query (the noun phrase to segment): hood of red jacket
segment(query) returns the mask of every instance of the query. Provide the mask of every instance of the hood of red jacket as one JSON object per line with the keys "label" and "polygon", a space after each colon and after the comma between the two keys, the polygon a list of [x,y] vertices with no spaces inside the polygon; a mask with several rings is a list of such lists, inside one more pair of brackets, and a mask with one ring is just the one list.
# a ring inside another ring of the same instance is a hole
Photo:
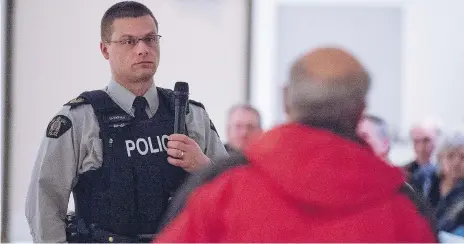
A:
{"label": "hood of red jacket", "polygon": [[302,204],[308,204],[313,207],[334,208],[360,207],[387,199],[398,192],[405,180],[401,170],[388,164],[376,156],[368,145],[344,138],[327,130],[314,128],[300,124],[286,124],[278,127],[266,133],[249,145],[245,150],[245,154],[254,168],[262,175],[270,181],[282,195],[293,199]]}

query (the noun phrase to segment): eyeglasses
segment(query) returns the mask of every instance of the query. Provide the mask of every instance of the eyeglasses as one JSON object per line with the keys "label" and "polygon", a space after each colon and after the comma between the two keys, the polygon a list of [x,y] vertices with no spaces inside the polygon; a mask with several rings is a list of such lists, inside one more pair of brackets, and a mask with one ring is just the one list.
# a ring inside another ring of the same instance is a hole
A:
{"label": "eyeglasses", "polygon": [[143,41],[146,45],[150,47],[154,47],[159,44],[161,36],[162,35],[152,35],[154,36],[150,36],[139,38],[131,37],[123,39],[116,41],[105,41],[105,43],[116,43],[126,47],[135,47],[138,43],[139,41]]}

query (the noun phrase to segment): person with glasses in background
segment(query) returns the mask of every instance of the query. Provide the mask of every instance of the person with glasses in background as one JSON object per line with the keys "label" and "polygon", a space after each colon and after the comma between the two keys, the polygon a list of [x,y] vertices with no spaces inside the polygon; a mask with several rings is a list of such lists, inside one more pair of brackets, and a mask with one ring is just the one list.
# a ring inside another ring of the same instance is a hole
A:
{"label": "person with glasses in background", "polygon": [[260,114],[257,109],[249,105],[245,104],[239,104],[234,106],[230,109],[228,113],[227,128],[227,144],[224,145],[229,154],[235,152],[240,152],[248,145],[250,141],[257,137],[261,135],[262,131],[261,120]]}
{"label": "person with glasses in background", "polygon": [[[156,232],[160,221],[174,193],[188,175],[211,163],[214,158],[228,155],[202,103],[190,101],[187,109],[186,122],[187,135],[173,134],[174,116],[173,91],[155,86],[153,78],[160,60],[160,38],[157,21],[150,9],[141,3],[126,1],[112,5],[105,13],[101,21],[101,52],[104,58],[109,61],[112,77],[107,87],[101,90],[86,92],[65,104],[49,123],[36,160],[26,200],[26,215],[34,242],[149,242]],[[71,224],[65,221],[68,203],[72,191],[75,202],[76,214]]]}

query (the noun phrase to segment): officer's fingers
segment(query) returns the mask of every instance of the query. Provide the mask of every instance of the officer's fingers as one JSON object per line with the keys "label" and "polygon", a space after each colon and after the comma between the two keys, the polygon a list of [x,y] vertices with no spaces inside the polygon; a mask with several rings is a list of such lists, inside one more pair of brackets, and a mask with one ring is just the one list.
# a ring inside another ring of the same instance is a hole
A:
{"label": "officer's fingers", "polygon": [[180,141],[185,143],[186,142],[190,139],[189,137],[183,134],[172,134],[168,137],[169,141]]}
{"label": "officer's fingers", "polygon": [[188,166],[188,164],[184,161],[183,160],[171,157],[168,157],[168,163],[170,163],[172,165],[183,168],[187,168]]}
{"label": "officer's fingers", "polygon": [[171,157],[168,157],[168,163],[170,163],[170,164],[175,166],[179,166],[183,163],[181,162],[182,160]]}
{"label": "officer's fingers", "polygon": [[191,138],[184,135],[179,135],[179,136],[178,138],[176,134],[175,137],[173,133],[173,138],[178,139],[180,140],[172,140],[175,141],[181,142],[191,147],[194,146],[196,147],[198,144],[192,139]]}
{"label": "officer's fingers", "polygon": [[185,151],[187,150],[187,146],[184,142],[180,141],[176,141],[175,140],[171,141],[168,141],[167,146],[169,148],[176,149],[180,150]]}
{"label": "officer's fingers", "polygon": [[188,137],[183,141],[183,142],[188,145],[193,146],[198,146],[197,142],[194,140]]}
{"label": "officer's fingers", "polygon": [[168,148],[167,153],[170,156],[174,158],[179,158],[180,160],[183,156],[184,152],[181,150],[172,148]]}
{"label": "officer's fingers", "polygon": [[[172,134],[171,136],[170,134],[169,141],[174,141],[185,143],[183,144],[187,145],[192,148],[198,148],[199,146],[196,141],[189,137],[185,135],[181,134]],[[187,150],[187,148],[185,147],[183,148],[179,148],[182,150]],[[168,143],[168,148],[169,146],[169,142]]]}

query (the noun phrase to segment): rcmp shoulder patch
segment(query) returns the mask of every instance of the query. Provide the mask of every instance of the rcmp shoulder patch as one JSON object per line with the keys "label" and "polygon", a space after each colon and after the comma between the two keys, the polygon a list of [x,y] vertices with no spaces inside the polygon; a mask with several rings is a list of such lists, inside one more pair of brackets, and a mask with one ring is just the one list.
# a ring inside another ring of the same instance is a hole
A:
{"label": "rcmp shoulder patch", "polygon": [[46,132],[46,137],[53,138],[58,138],[62,135],[72,127],[72,123],[70,119],[67,117],[63,115],[57,115],[52,119],[48,125]]}
{"label": "rcmp shoulder patch", "polygon": [[80,97],[77,97],[71,100],[65,104],[63,105],[66,106],[70,106],[72,108],[76,107],[82,104],[86,104],[88,103],[85,98],[78,96]]}

